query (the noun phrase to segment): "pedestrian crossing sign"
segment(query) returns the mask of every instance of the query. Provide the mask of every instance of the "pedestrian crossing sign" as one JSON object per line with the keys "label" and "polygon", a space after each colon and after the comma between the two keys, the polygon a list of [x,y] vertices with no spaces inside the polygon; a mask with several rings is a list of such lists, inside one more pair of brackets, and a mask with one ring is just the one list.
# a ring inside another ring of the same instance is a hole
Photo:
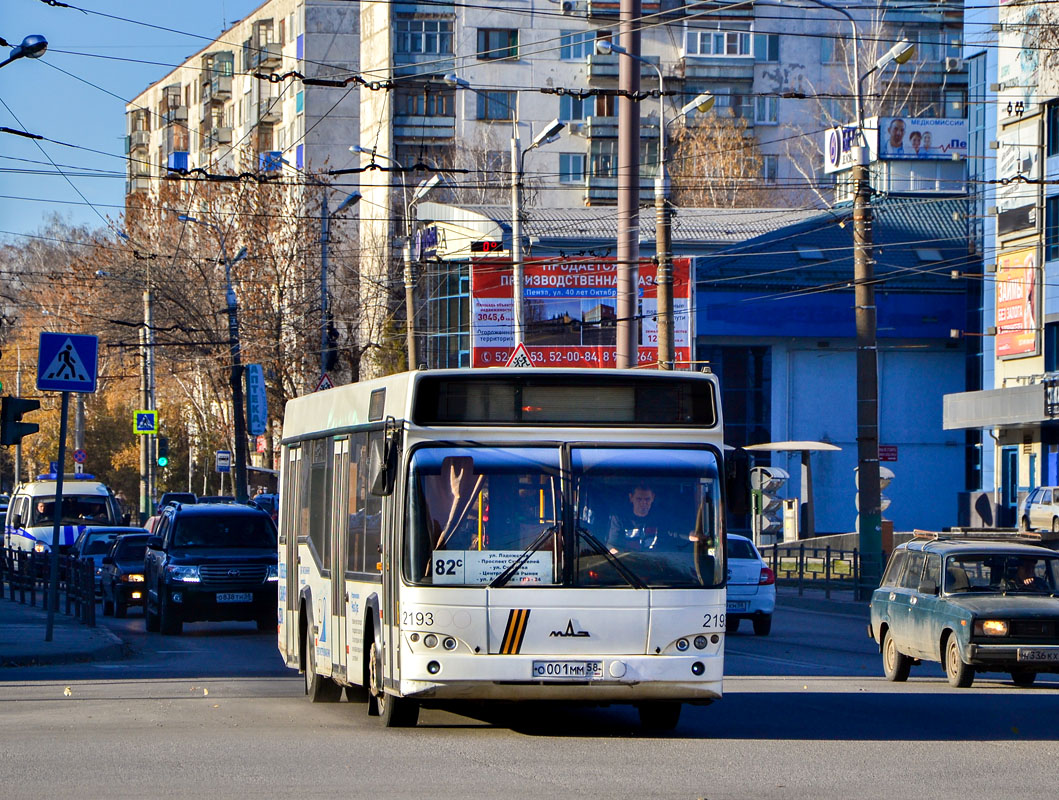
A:
{"label": "pedestrian crossing sign", "polygon": [[506,367],[519,368],[531,368],[534,366],[529,352],[524,343],[520,342],[512,352],[505,364]]}
{"label": "pedestrian crossing sign", "polygon": [[150,434],[157,434],[158,430],[158,414],[157,410],[136,410],[134,413],[134,433],[139,435]]}
{"label": "pedestrian crossing sign", "polygon": [[91,393],[96,392],[98,341],[98,336],[47,332],[41,332],[39,340],[37,386],[38,391],[53,391]]}

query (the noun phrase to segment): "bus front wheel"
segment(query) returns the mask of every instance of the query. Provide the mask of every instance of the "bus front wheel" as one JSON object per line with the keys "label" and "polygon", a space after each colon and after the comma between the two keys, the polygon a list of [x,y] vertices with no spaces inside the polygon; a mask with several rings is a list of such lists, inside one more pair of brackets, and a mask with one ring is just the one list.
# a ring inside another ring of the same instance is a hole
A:
{"label": "bus front wheel", "polygon": [[638,709],[641,726],[646,730],[657,731],[669,731],[677,727],[682,709],[682,704],[678,702],[660,702],[639,703]]}
{"label": "bus front wheel", "polygon": [[383,687],[382,674],[381,649],[377,641],[373,639],[369,656],[369,693],[368,712],[369,716],[378,716],[385,727],[415,727],[418,721],[419,705],[418,701],[392,695],[387,695]]}

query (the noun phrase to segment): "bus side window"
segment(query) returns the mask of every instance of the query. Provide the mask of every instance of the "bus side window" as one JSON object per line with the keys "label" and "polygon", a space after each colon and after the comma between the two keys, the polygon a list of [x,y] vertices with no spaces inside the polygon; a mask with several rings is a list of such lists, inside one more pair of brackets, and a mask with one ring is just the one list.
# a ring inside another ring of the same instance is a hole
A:
{"label": "bus side window", "polygon": [[[381,542],[381,535],[382,497],[373,495],[366,491],[366,483],[367,477],[365,473],[365,491],[364,514],[365,520],[363,565],[361,571],[371,573],[379,572],[378,565],[381,560],[380,546]],[[364,465],[367,463],[367,455],[370,451],[370,440],[375,438],[382,439],[384,435],[383,431],[375,431],[369,434],[369,441],[366,449]]]}

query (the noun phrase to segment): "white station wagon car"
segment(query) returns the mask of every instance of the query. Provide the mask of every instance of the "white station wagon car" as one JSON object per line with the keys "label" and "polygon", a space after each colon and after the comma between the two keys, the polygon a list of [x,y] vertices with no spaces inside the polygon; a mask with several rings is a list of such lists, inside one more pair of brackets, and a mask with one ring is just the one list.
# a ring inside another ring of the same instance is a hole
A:
{"label": "white station wagon car", "polygon": [[771,629],[772,617],[776,601],[775,574],[761,556],[750,539],[730,533],[727,537],[727,600],[726,629],[729,634],[738,630],[741,620],[748,619],[752,621],[755,634],[761,636],[768,635]]}
{"label": "white station wagon car", "polygon": [[1046,539],[1059,538],[1059,486],[1040,486],[1030,491],[1021,503],[1019,511],[1019,527],[1025,531],[1044,531],[1051,534],[1044,537]]}

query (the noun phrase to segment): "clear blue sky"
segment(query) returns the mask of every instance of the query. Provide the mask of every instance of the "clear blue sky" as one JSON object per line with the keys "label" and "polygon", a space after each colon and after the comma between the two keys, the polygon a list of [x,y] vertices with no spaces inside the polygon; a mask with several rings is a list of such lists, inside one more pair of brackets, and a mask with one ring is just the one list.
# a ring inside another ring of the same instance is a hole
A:
{"label": "clear blue sky", "polygon": [[[0,240],[13,243],[25,240],[16,234],[34,234],[54,212],[70,223],[103,226],[101,215],[114,219],[122,209],[125,182],[124,139],[126,102],[220,34],[225,20],[229,25],[261,5],[264,0],[146,0],[70,0],[71,5],[89,12],[47,5],[39,0],[1,0],[0,36],[16,45],[28,34],[43,34],[50,44],[47,53],[39,60],[20,59],[0,69],[0,126],[19,129],[97,152],[42,141],[39,148],[32,140],[0,132]],[[56,171],[49,158],[71,177],[69,182]]]}

